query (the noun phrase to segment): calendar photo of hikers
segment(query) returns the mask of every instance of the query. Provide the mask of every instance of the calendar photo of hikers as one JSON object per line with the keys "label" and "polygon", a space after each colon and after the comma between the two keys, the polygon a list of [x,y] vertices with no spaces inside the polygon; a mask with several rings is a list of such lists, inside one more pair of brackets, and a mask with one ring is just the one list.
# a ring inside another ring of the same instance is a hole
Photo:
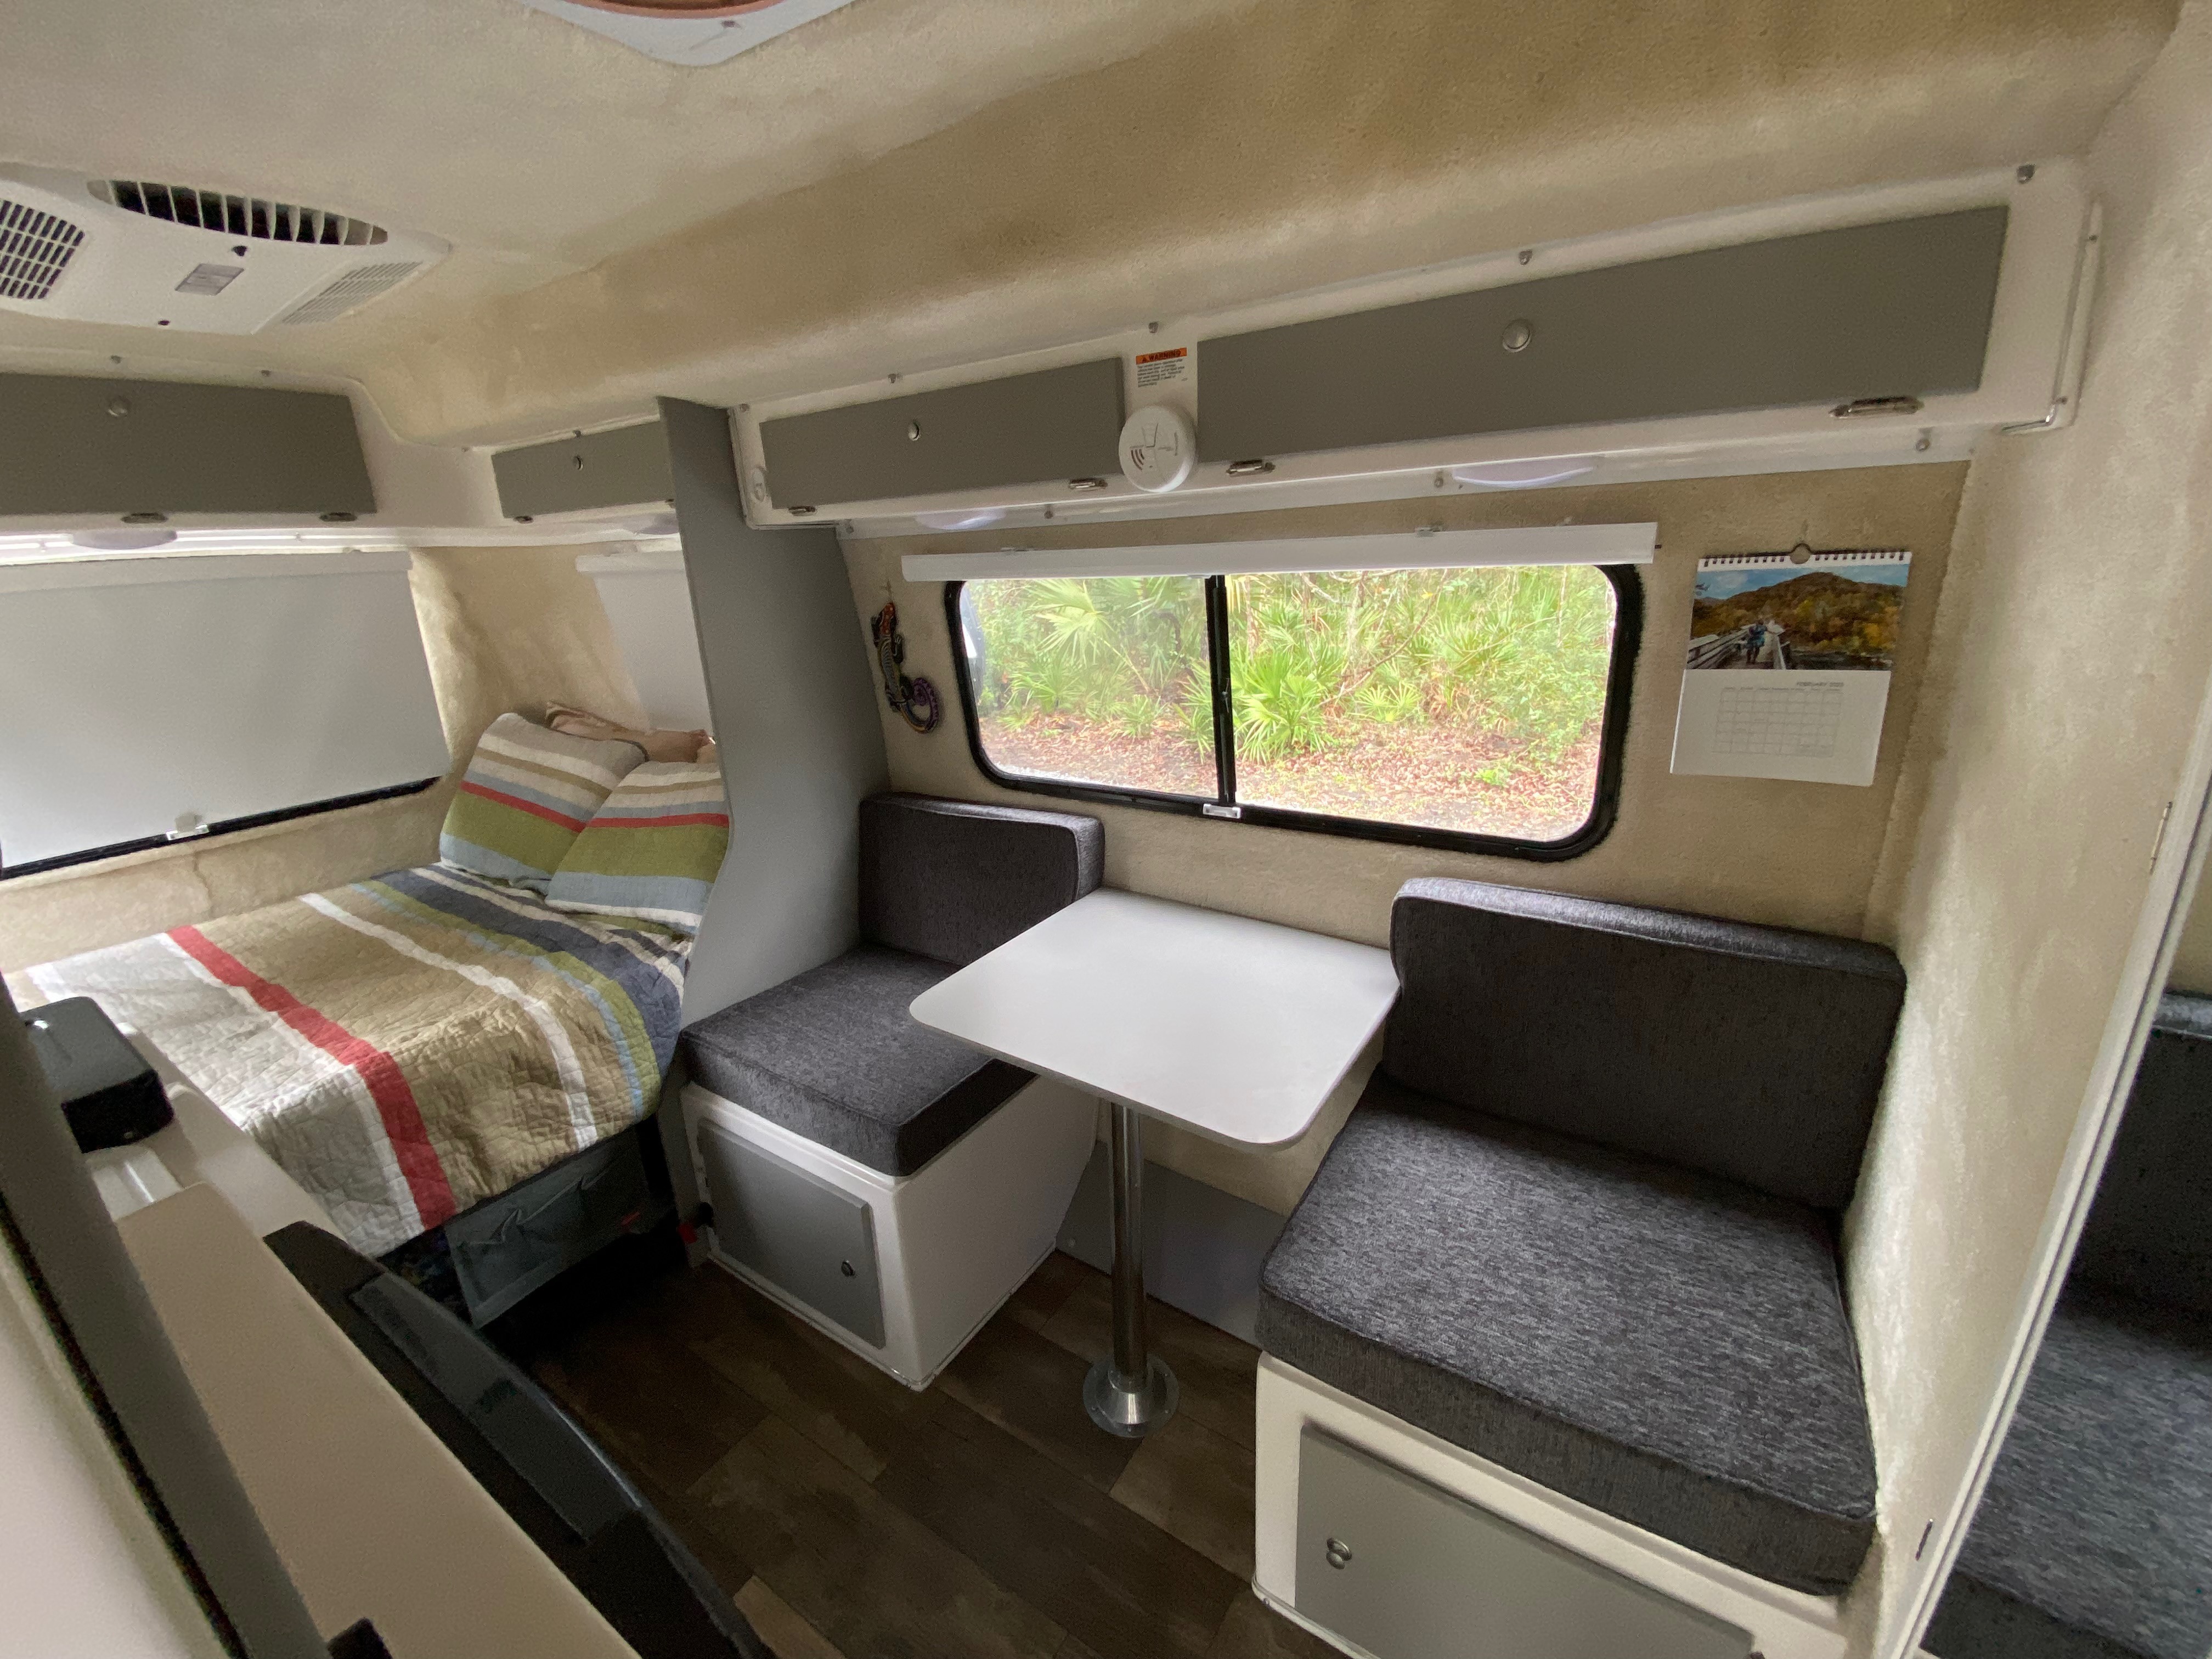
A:
{"label": "calendar photo of hikers", "polygon": [[1795,552],[1713,557],[1699,562],[1686,668],[1692,670],[1890,670],[1893,665],[1911,556],[1901,550],[1818,553],[1802,549]]}

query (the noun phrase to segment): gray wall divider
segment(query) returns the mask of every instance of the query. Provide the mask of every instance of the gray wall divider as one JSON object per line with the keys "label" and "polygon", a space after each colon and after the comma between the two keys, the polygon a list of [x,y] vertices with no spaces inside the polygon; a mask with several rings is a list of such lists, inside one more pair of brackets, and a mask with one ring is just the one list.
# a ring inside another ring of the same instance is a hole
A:
{"label": "gray wall divider", "polygon": [[1012,377],[767,421],[760,431],[771,499],[778,507],[884,499],[1118,473],[1117,446],[1122,418],[1122,367],[1118,356]]}
{"label": "gray wall divider", "polygon": [[496,453],[491,458],[503,515],[512,518],[664,501],[672,497],[667,445],[658,420],[641,424],[520,447]]}
{"label": "gray wall divider", "polygon": [[1814,233],[1543,279],[1200,342],[1199,459],[1228,461],[1483,434],[1976,389],[1980,382],[2008,214],[2001,206]]}
{"label": "gray wall divider", "polygon": [[840,546],[830,529],[758,530],[744,521],[726,410],[665,398],[660,403],[691,594],[729,800],[731,846],[690,956],[683,1012],[688,1024],[842,953],[857,938],[857,804],[883,785],[888,771],[867,653]]}
{"label": "gray wall divider", "polygon": [[0,516],[157,513],[374,514],[377,507],[349,398],[342,394],[266,388],[82,377],[0,374]]}

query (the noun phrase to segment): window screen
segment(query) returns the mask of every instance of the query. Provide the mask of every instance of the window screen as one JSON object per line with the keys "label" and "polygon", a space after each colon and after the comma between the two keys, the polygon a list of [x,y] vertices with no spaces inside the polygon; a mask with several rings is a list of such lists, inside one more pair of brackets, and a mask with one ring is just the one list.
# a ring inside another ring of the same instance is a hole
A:
{"label": "window screen", "polygon": [[1609,823],[1641,599],[1636,574],[1622,567],[1566,564],[1182,576],[1008,577],[948,586],[976,757],[988,772],[1013,786],[1126,799],[1295,827],[1562,857],[1593,844]]}
{"label": "window screen", "polygon": [[1055,780],[1196,798],[1213,798],[1218,784],[1204,580],[1188,575],[1127,578],[1018,580],[970,583],[963,590],[963,624],[975,728],[985,751],[1001,771],[1035,780]]}
{"label": "window screen", "polygon": [[0,863],[4,873],[156,841],[184,826],[221,827],[420,784],[444,774],[449,762],[408,582],[408,555],[399,552],[167,556],[0,566]]}

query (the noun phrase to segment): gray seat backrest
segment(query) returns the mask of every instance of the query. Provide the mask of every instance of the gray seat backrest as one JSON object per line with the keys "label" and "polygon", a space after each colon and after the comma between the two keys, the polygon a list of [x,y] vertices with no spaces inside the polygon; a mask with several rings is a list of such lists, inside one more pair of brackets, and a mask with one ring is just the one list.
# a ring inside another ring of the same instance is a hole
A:
{"label": "gray seat backrest", "polygon": [[2070,1268],[2071,1278],[2166,1304],[2212,1316],[2212,998],[2171,993],[2162,998],[2126,1107]]}
{"label": "gray seat backrest", "polygon": [[1391,941],[1402,993],[1388,1024],[1382,1070],[1406,1085],[1464,1106],[1714,1174],[1821,1207],[1842,1208],[1852,1194],[1905,986],[1903,969],[1889,950],[1861,941],[1475,882],[1425,878],[1407,883],[1394,902]]}
{"label": "gray seat backrest", "polygon": [[906,794],[884,794],[864,799],[860,806],[860,932],[867,941],[958,965],[966,965],[1098,887],[1103,870],[1103,825],[1088,816],[992,806]]}

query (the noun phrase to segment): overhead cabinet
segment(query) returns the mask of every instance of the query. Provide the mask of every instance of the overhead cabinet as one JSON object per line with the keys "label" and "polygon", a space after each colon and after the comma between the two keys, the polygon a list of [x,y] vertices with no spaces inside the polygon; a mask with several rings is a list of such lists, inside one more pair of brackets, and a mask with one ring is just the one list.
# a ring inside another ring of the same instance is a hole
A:
{"label": "overhead cabinet", "polygon": [[377,507],[349,399],[343,394],[256,387],[84,377],[0,374],[0,517],[86,514],[248,513],[368,515]]}
{"label": "overhead cabinet", "polygon": [[674,493],[665,435],[661,422],[656,421],[520,447],[494,454],[493,467],[503,515],[516,519],[671,501]]}
{"label": "overhead cabinet", "polygon": [[2009,210],[1993,206],[1726,246],[1203,340],[1198,344],[1199,460],[1224,462],[1477,434],[1821,404],[1849,404],[1974,391],[1981,384]]}
{"label": "overhead cabinet", "polygon": [[[910,374],[902,385],[830,388],[742,405],[732,422],[748,518],[763,526],[836,517],[865,536],[1002,523],[1007,527],[1152,514],[1147,489],[1171,489],[1172,512],[1322,502],[1371,487],[1386,495],[1497,487],[1962,460],[1991,432],[2058,429],[2074,418],[2099,268],[2100,215],[2080,163],[2063,159],[1796,198],[1467,258],[1200,314],[1161,316],[1109,336]],[[1130,470],[1119,446],[1124,413],[1157,410],[1131,434],[1176,465]]]}
{"label": "overhead cabinet", "polygon": [[769,501],[777,508],[924,495],[1016,484],[1119,477],[1117,447],[1122,419],[1122,369],[1116,356],[1029,374],[766,421],[760,428]]}

